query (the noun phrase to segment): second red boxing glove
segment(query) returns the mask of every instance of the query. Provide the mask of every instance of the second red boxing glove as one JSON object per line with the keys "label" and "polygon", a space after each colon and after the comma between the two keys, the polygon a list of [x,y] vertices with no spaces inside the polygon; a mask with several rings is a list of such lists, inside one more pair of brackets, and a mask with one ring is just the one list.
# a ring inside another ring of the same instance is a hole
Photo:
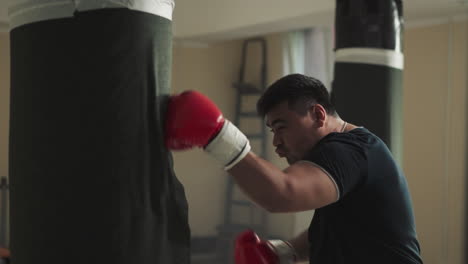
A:
{"label": "second red boxing glove", "polygon": [[293,248],[288,242],[280,240],[274,240],[262,241],[255,232],[248,230],[243,232],[236,238],[235,249],[235,258],[236,264],[291,264],[295,262],[296,256]]}

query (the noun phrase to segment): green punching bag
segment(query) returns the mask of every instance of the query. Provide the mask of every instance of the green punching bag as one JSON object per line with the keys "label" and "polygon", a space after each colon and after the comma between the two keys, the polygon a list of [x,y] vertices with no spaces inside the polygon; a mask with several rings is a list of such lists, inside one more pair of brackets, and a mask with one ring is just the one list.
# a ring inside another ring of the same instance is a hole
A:
{"label": "green punching bag", "polygon": [[187,215],[187,204],[183,187],[174,175],[171,153],[164,147],[163,135],[164,103],[170,91],[172,40],[172,20],[173,1],[133,0],[83,0],[79,1],[59,0],[31,0],[27,1],[13,1],[9,9],[11,50],[11,108],[9,161],[11,189],[11,241],[12,263],[19,264],[188,264],[190,236]]}
{"label": "green punching bag", "polygon": [[403,10],[401,0],[336,0],[335,29],[335,57],[334,78],[332,87],[334,100],[338,112],[344,120],[367,128],[381,138],[389,147],[397,159],[401,159],[402,145],[401,135],[402,131],[402,90],[403,56],[402,44],[403,28]]}

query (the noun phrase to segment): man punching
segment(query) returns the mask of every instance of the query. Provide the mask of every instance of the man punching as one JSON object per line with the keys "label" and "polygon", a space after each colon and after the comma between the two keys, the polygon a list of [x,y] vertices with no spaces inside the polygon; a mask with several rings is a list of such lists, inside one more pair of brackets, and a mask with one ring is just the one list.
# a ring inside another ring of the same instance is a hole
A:
{"label": "man punching", "polygon": [[225,118],[213,102],[199,92],[189,91],[173,96],[170,100],[166,118],[165,145],[172,150],[182,150],[198,147],[202,148],[222,164],[240,187],[255,203],[271,212],[296,212],[316,209],[315,215],[308,231],[289,241],[263,241],[251,230],[238,235],[235,252],[236,262],[240,264],[255,263],[291,263],[308,260],[312,263],[393,263],[421,263],[411,201],[405,177],[382,140],[363,127],[350,124],[340,118],[324,85],[316,79],[295,73],[282,78],[270,86],[258,101],[257,106],[258,113],[266,119],[266,124],[274,134],[273,143],[279,156],[286,158],[290,166],[282,170],[252,152],[247,138],[241,131]]}

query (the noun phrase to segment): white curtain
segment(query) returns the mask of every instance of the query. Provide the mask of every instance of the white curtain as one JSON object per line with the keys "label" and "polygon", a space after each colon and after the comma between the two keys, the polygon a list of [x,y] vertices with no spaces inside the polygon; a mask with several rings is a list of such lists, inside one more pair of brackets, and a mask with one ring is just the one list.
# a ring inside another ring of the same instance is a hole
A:
{"label": "white curtain", "polygon": [[284,64],[283,71],[284,75],[294,73],[300,73],[320,79],[330,91],[333,71],[333,44],[331,30],[323,27],[316,27],[313,28],[289,32],[284,35],[283,42],[283,60]]}
{"label": "white curtain", "polygon": [[305,74],[305,55],[306,33],[310,30],[302,30],[285,33],[283,40],[283,63],[284,67],[283,69],[284,75],[295,73],[300,73]]}

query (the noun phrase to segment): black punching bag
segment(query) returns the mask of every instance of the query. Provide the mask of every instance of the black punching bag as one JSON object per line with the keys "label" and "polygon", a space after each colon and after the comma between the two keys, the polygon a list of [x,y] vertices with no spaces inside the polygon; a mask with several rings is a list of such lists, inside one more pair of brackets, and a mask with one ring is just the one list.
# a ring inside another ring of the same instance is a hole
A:
{"label": "black punching bag", "polygon": [[13,2],[9,10],[10,19],[11,63],[11,100],[9,164],[11,185],[11,241],[12,263],[19,264],[189,264],[189,251],[190,233],[188,225],[186,200],[183,188],[174,175],[171,155],[164,146],[163,133],[164,103],[170,90],[172,41],[171,21],[173,2],[145,0],[123,1],[90,0],[70,1],[32,0]]}
{"label": "black punching bag", "polygon": [[336,0],[335,32],[335,65],[333,87],[333,97],[338,112],[344,120],[367,128],[378,136],[386,143],[397,158],[401,158],[402,110],[402,87],[403,57],[402,46],[403,24],[402,4],[401,0]]}

